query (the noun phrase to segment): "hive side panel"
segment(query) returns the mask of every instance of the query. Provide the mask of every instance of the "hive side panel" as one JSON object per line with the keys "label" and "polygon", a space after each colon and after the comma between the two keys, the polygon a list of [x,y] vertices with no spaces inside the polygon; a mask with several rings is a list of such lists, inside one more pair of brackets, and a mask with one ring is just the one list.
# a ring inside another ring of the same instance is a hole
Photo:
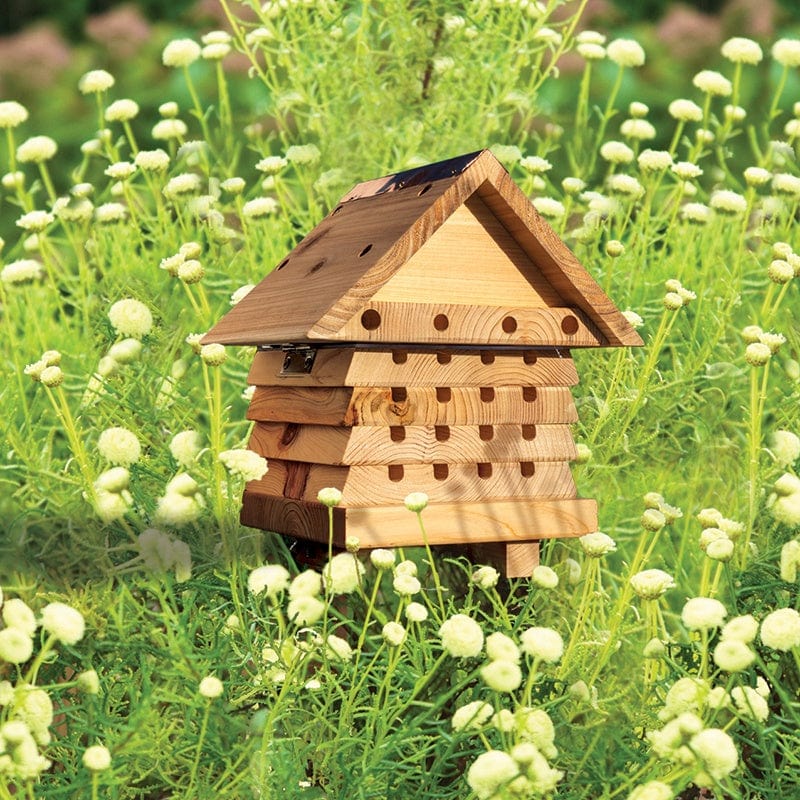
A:
{"label": "hive side panel", "polygon": [[268,459],[284,459],[334,465],[455,464],[494,462],[517,462],[572,461],[577,456],[569,425],[393,426],[358,426],[351,428],[290,423],[260,423],[254,427],[249,443],[250,448]]}
{"label": "hive side panel", "polygon": [[[330,528],[328,508],[318,503],[307,503],[289,498],[278,497],[246,491],[243,496],[240,522],[244,525],[302,539],[324,543],[328,542]],[[346,532],[346,515],[344,509],[333,509],[333,539],[336,546],[344,547]]]}
{"label": "hive side panel", "polygon": [[[279,495],[315,503],[319,490],[333,486],[343,492],[342,505],[348,507],[362,507],[378,505],[402,505],[406,496],[412,492],[425,492],[432,502],[480,501],[521,497],[554,498],[574,498],[578,494],[567,462],[558,462],[498,464],[410,465],[382,467],[368,466],[339,467],[299,462],[282,462],[274,458],[264,478],[247,483],[248,492]],[[283,479],[283,490],[278,488]]]}
{"label": "hive side panel", "polygon": [[594,347],[603,345],[607,342],[595,325],[582,311],[567,307],[529,308],[512,303],[504,306],[485,303],[480,305],[468,306],[445,302],[432,303],[426,295],[419,295],[425,298],[425,302],[378,302],[373,299],[338,331],[335,338],[345,341],[385,343],[410,342],[438,345],[464,345],[536,347],[562,346],[567,347]]}
{"label": "hive side panel", "polygon": [[465,425],[496,425],[512,422],[520,425],[570,423],[577,421],[577,413],[569,387],[496,387],[491,395],[475,387],[406,388],[404,394],[386,387],[357,388],[258,386],[254,394],[247,415],[250,420],[350,426]]}
{"label": "hive side panel", "polygon": [[283,422],[313,422],[320,425],[348,425],[349,411],[353,390],[345,387],[321,387],[310,389],[306,387],[278,386],[256,387],[247,412],[247,419],[252,420]]}
{"label": "hive side panel", "polygon": [[507,354],[488,351],[482,354],[456,351],[439,353],[402,351],[377,351],[348,348],[331,348],[317,351],[310,373],[283,374],[284,354],[279,351],[261,351],[256,354],[248,378],[248,383],[262,386],[278,384],[288,386],[373,387],[384,386],[445,387],[468,386],[490,387],[509,386],[570,386],[578,384],[578,375],[568,350],[533,350]]}
{"label": "hive side panel", "polygon": [[[533,540],[556,537],[574,537],[597,530],[597,510],[595,501],[586,499],[498,501],[478,503],[431,504],[423,512],[429,545],[470,545],[488,542],[527,544]],[[357,537],[362,548],[419,546],[423,544],[418,523],[411,512],[402,507],[335,508],[333,545],[344,548],[347,535]],[[248,489],[244,494],[241,522],[245,525],[322,543],[328,543],[328,509],[318,503],[301,503],[295,500],[253,493]]]}

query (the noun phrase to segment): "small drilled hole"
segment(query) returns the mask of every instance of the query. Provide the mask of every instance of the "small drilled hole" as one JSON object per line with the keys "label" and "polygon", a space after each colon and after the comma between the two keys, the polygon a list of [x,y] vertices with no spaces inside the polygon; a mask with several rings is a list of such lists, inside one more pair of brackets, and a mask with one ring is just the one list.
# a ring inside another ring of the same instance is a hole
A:
{"label": "small drilled hole", "polygon": [[426,185],[418,192],[418,196],[421,196],[427,193],[432,187],[432,183],[430,183]]}
{"label": "small drilled hole", "polygon": [[450,401],[452,395],[450,387],[436,387],[436,393],[437,401],[441,403],[446,403]]}
{"label": "small drilled hole", "polygon": [[495,359],[494,353],[487,351],[481,351],[481,362],[488,365],[494,363]]}
{"label": "small drilled hole", "polygon": [[490,387],[480,387],[480,397],[483,402],[488,403],[493,402],[495,398],[495,392],[494,388]]}
{"label": "small drilled hole", "polygon": [[367,309],[361,316],[361,325],[366,330],[375,330],[380,327],[381,321],[381,316],[375,309]]}
{"label": "small drilled hole", "polygon": [[577,318],[571,315],[569,315],[564,317],[561,323],[561,330],[567,335],[574,335],[578,331],[579,325]]}
{"label": "small drilled hole", "polygon": [[523,387],[523,400],[526,402],[534,402],[537,398],[537,387]]}
{"label": "small drilled hole", "polygon": [[526,478],[533,476],[535,471],[535,467],[533,462],[520,462],[520,471],[522,476]]}
{"label": "small drilled hole", "polygon": [[446,314],[437,314],[434,318],[433,322],[434,328],[438,331],[445,331],[449,326],[449,320]]}
{"label": "small drilled hole", "polygon": [[393,442],[403,442],[406,437],[406,432],[404,427],[400,426],[390,426],[390,437]]}
{"label": "small drilled hole", "polygon": [[433,472],[435,480],[444,480],[448,477],[449,473],[449,468],[447,464],[443,463],[434,463],[433,466]]}
{"label": "small drilled hole", "polygon": [[450,437],[450,431],[449,426],[434,426],[436,440],[442,442],[447,441]]}
{"label": "small drilled hole", "polygon": [[506,316],[502,321],[502,328],[504,332],[509,334],[514,333],[517,329],[517,322],[515,318],[510,316]]}
{"label": "small drilled hole", "polygon": [[523,362],[527,365],[534,365],[537,361],[537,354],[532,351],[525,351],[523,354]]}
{"label": "small drilled hole", "polygon": [[449,352],[441,352],[437,354],[437,362],[440,364],[448,364],[451,362],[452,356]]}
{"label": "small drilled hole", "polygon": [[483,479],[489,479],[492,475],[492,463],[477,463],[477,472],[479,477]]}
{"label": "small drilled hole", "polygon": [[479,436],[482,441],[491,441],[494,437],[494,429],[492,425],[480,425],[479,428]]}
{"label": "small drilled hole", "polygon": [[536,435],[536,425],[522,425],[522,438],[525,440],[530,441],[534,439]]}
{"label": "small drilled hole", "polygon": [[394,403],[399,403],[403,402],[407,400],[407,389],[404,387],[391,387],[391,398]]}
{"label": "small drilled hole", "polygon": [[398,364],[403,364],[407,362],[408,354],[404,351],[392,351],[392,357],[393,363]]}
{"label": "small drilled hole", "polygon": [[372,244],[371,243],[367,245],[359,252],[359,257],[362,257],[369,253],[372,248]]}
{"label": "small drilled hole", "polygon": [[287,258],[280,262],[276,268],[278,270],[280,270],[284,268],[287,264],[289,260],[289,258]]}
{"label": "small drilled hole", "polygon": [[390,465],[388,468],[388,476],[390,481],[394,482],[398,482],[402,480],[404,476],[404,467],[401,465]]}

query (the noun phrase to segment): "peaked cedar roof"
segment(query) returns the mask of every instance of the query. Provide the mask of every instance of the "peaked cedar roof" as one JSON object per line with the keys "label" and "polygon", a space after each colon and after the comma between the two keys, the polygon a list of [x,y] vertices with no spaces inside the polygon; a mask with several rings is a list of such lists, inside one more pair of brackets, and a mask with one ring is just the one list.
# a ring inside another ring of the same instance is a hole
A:
{"label": "peaked cedar roof", "polygon": [[269,345],[311,343],[340,340],[336,333],[344,326],[461,205],[476,193],[569,306],[580,309],[596,325],[609,346],[642,345],[641,338],[551,227],[542,218],[496,158],[487,149],[358,184],[340,200],[336,207],[241,301],[210,330],[203,341],[245,345]]}

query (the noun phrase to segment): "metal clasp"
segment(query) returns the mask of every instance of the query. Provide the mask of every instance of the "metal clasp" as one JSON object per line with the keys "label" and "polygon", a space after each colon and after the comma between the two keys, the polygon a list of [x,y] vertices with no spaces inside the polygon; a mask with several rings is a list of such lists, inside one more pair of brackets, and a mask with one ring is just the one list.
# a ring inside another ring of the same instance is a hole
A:
{"label": "metal clasp", "polygon": [[311,373],[318,349],[308,346],[290,346],[282,348],[284,357],[282,367],[279,376],[287,376]]}

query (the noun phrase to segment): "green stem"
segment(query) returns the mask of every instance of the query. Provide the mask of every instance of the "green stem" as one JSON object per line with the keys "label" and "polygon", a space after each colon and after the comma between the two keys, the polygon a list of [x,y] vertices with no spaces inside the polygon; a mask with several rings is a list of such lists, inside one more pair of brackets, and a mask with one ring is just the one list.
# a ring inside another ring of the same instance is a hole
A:
{"label": "green stem", "polygon": [[201,126],[204,138],[210,148],[212,144],[206,118],[190,73],[188,66],[184,66],[183,69],[187,87],[191,97],[194,108],[195,114]]}
{"label": "green stem", "polygon": [[440,579],[438,572],[429,543],[422,517],[421,511],[416,512],[421,532],[428,561],[435,586],[440,613],[441,615],[438,621],[443,622],[446,615]]}
{"label": "green stem", "polygon": [[749,424],[748,429],[748,515],[745,533],[743,537],[740,555],[740,568],[744,569],[748,560],[750,545],[756,514],[760,456],[761,448],[763,413],[766,400],[767,387],[771,360],[762,367],[761,378],[759,382],[758,368],[751,366],[750,383]]}
{"label": "green stem", "polygon": [[14,138],[13,129],[10,127],[6,127],[6,138],[8,153],[9,172],[16,172],[16,148]]}
{"label": "green stem", "polygon": [[138,153],[139,149],[129,121],[124,119],[123,123],[123,128],[133,156],[135,157]]}
{"label": "green stem", "polygon": [[96,508],[96,495],[94,485],[94,476],[81,438],[78,432],[77,426],[70,410],[66,396],[61,385],[54,388],[44,386],[45,390],[49,400],[64,428],[70,447],[71,452],[77,463],[84,482],[84,486],[88,499],[92,506]]}
{"label": "green stem", "polygon": [[599,558],[587,557],[582,593],[569,642],[561,659],[561,664],[559,672],[561,676],[568,674],[571,657],[578,644],[583,638],[586,625],[591,615],[591,611],[594,605],[594,598],[600,578]]}
{"label": "green stem", "polygon": [[595,146],[591,148],[592,156],[587,171],[587,175],[591,174],[595,166],[600,145],[603,141],[608,123],[612,116],[614,104],[621,87],[624,73],[624,67],[619,65],[615,81],[608,96],[606,104],[600,123],[595,140]]}
{"label": "green stem", "polygon": [[190,775],[189,786],[186,793],[186,798],[191,798],[193,788],[196,783],[203,743],[206,735],[212,700],[208,699],[206,703],[200,731],[197,743],[195,755]]}
{"label": "green stem", "polygon": [[57,195],[47,166],[45,162],[38,162],[38,168],[50,201],[55,202]]}

